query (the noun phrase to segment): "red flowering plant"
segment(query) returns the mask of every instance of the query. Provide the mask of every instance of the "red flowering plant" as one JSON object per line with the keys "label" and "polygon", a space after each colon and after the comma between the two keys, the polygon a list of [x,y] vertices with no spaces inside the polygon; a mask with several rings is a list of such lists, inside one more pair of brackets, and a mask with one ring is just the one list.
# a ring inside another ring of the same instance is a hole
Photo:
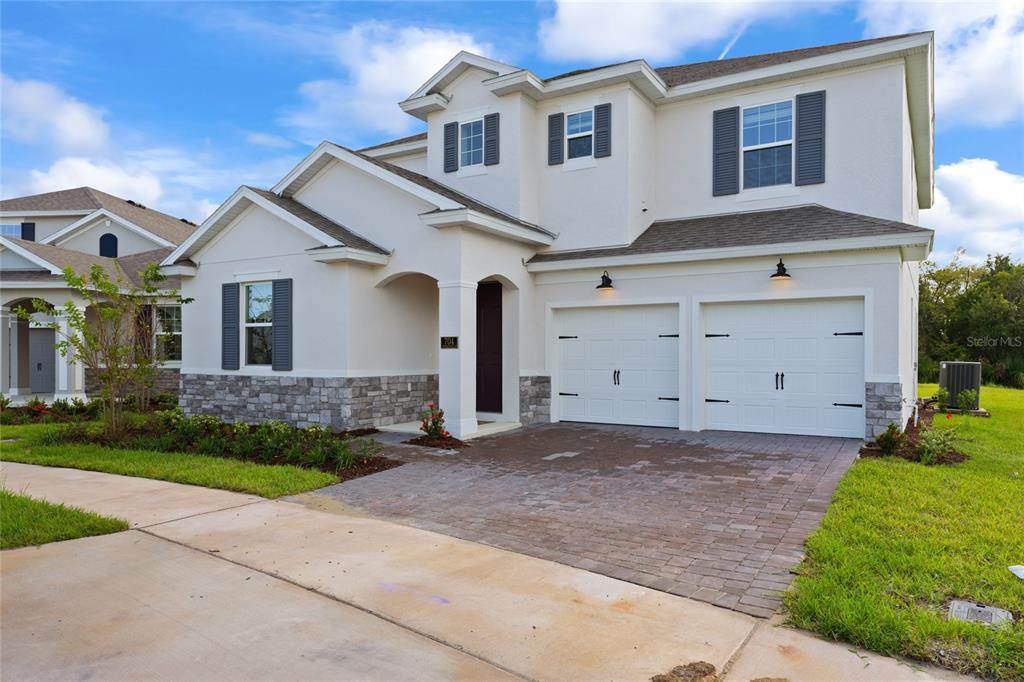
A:
{"label": "red flowering plant", "polygon": [[440,409],[436,403],[428,403],[428,411],[421,413],[421,423],[420,430],[424,432],[428,437],[438,439],[449,438],[451,434],[445,427],[444,411]]}

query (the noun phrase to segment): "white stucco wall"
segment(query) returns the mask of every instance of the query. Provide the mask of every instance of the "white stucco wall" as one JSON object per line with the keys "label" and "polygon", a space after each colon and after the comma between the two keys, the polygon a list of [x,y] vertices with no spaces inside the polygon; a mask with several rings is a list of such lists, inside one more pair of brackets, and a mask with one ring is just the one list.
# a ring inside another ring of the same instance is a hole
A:
{"label": "white stucco wall", "polygon": [[918,263],[903,263],[899,275],[900,286],[899,303],[900,307],[899,328],[899,373],[903,388],[903,423],[912,416],[917,397],[918,373],[918,337],[919,273],[920,267]]}
{"label": "white stucco wall", "polygon": [[7,270],[38,270],[42,269],[40,265],[21,256],[6,248],[0,248],[0,271]]}
{"label": "white stucco wall", "polygon": [[383,159],[388,163],[422,174],[426,174],[427,170],[427,155],[425,151],[411,153],[395,156]]}
{"label": "white stucco wall", "polygon": [[125,256],[161,248],[162,245],[122,225],[118,221],[101,217],[69,236],[59,240],[53,245],[96,255],[100,254],[99,240],[105,234],[109,233],[115,235],[118,240],[118,257]]}
{"label": "white stucco wall", "polygon": [[[315,262],[305,253],[306,249],[320,245],[315,240],[260,208],[251,206],[192,259],[199,265],[197,276],[182,279],[181,294],[195,301],[182,307],[182,322],[184,330],[182,372],[221,373],[221,288],[223,283],[293,278],[293,374],[311,376],[338,376],[346,349],[347,332],[344,312],[346,295],[343,268]],[[243,351],[241,374],[283,374],[274,372],[268,367],[245,367]],[[244,310],[244,291],[241,306]]]}

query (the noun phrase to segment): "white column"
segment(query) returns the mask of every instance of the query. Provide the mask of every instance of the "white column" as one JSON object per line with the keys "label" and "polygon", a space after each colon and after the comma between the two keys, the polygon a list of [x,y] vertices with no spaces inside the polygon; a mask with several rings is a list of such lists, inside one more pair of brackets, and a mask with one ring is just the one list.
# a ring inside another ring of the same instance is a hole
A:
{"label": "white column", "polygon": [[29,365],[29,321],[15,317],[11,317],[10,332],[10,384],[9,391],[11,395],[31,395]]}
{"label": "white column", "polygon": [[[82,363],[64,355],[55,348],[56,360],[55,392],[57,396],[65,399],[76,397],[84,399],[85,395],[84,368]],[[67,338],[71,332],[67,317],[60,313],[54,317],[59,326],[55,340],[59,342]]]}
{"label": "white column", "polygon": [[10,390],[11,364],[11,319],[13,315],[7,308],[0,309],[0,393],[4,394],[8,394]]}
{"label": "white column", "polygon": [[450,281],[438,283],[439,293],[439,336],[444,337],[457,337],[457,348],[440,348],[439,353],[439,405],[445,412],[446,423],[449,431],[455,438],[462,438],[477,431],[476,406],[476,282]]}

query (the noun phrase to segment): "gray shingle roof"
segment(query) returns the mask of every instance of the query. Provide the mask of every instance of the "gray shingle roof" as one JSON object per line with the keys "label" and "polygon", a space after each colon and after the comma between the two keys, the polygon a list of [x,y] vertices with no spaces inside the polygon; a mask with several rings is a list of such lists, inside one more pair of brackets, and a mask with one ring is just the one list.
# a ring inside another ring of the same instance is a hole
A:
{"label": "gray shingle roof", "polygon": [[293,199],[280,196],[269,191],[249,186],[246,187],[271,202],[348,247],[387,255],[389,252],[346,227],[334,221]]}
{"label": "gray shingle roof", "polygon": [[[119,266],[122,273],[132,284],[142,285],[141,272],[151,263],[159,263],[172,252],[172,248],[163,248],[115,258],[104,257],[46,244],[14,238],[7,238],[13,243],[49,263],[61,268],[70,267],[78,274],[87,274],[95,264],[103,267],[111,277],[115,277]],[[2,275],[4,281],[36,281],[47,278],[37,271],[3,270]],[[168,280],[162,287],[173,288],[178,287],[178,282]],[[50,279],[63,280],[62,275],[51,275]]]}
{"label": "gray shingle roof", "polygon": [[555,236],[555,233],[535,224],[526,221],[488,205],[419,173],[386,162],[349,149],[354,154],[399,176],[445,197],[470,209],[497,219],[513,223],[521,227],[549,236]]}
{"label": "gray shingle roof", "polygon": [[841,211],[814,204],[782,209],[724,214],[654,222],[632,243],[627,246],[584,250],[540,253],[531,258],[530,263],[562,261],[685,251],[817,241],[899,234],[931,233],[931,230],[904,223]]}
{"label": "gray shingle roof", "polygon": [[384,142],[360,149],[357,151],[364,152],[374,150],[427,139],[427,132],[423,132]]}
{"label": "gray shingle roof", "polygon": [[174,244],[180,244],[196,229],[195,225],[163,213],[89,187],[81,187],[71,189],[8,199],[0,201],[0,211],[10,212],[25,211],[94,211],[102,208]]}
{"label": "gray shingle roof", "polygon": [[[921,35],[927,32],[904,34],[804,48],[703,62],[655,68],[668,87],[672,87],[771,66],[834,53],[915,35]],[[549,82],[618,65],[613,64],[572,71],[547,78],[544,82]]]}

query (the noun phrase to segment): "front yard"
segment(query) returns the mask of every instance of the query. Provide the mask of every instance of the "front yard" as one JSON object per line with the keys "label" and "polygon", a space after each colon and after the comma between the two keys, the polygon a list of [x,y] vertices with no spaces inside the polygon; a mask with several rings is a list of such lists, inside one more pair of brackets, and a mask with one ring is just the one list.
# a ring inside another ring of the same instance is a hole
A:
{"label": "front yard", "polygon": [[61,427],[54,423],[2,427],[3,439],[17,439],[3,444],[0,459],[36,465],[64,467],[155,479],[258,495],[269,499],[308,491],[338,482],[338,476],[319,470],[288,465],[267,465],[230,458],[187,453],[113,448],[87,443],[65,443],[50,445],[45,443],[46,436]]}
{"label": "front yard", "polygon": [[101,515],[60,504],[55,504],[25,495],[17,494],[0,486],[0,549],[4,550],[117,532],[128,529],[129,525],[126,521]]}
{"label": "front yard", "polygon": [[[807,540],[806,559],[786,600],[792,624],[886,654],[904,655],[993,679],[1024,680],[1024,582],[1007,569],[1024,561],[1024,391],[986,386],[982,390],[982,405],[992,413],[991,419],[959,416],[935,419],[937,429],[957,428],[964,439],[959,448],[970,458],[961,464],[928,466],[892,457],[857,461],[841,482],[820,529]],[[946,619],[946,607],[951,599],[964,599],[1007,609],[1014,614],[1015,625],[998,629]],[[921,385],[921,396],[931,396],[937,386]]]}

